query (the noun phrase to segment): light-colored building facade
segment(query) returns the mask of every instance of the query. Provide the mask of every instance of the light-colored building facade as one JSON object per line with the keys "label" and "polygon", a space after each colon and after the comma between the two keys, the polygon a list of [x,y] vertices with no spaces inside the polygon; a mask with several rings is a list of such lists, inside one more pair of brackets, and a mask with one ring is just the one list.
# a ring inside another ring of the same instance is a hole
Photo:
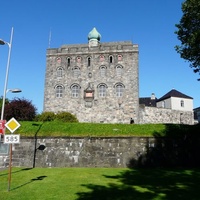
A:
{"label": "light-colored building facade", "polygon": [[156,106],[159,108],[165,108],[174,110],[185,111],[193,111],[193,98],[182,93],[174,89],[165,94],[164,96],[157,100]]}
{"label": "light-colored building facade", "polygon": [[135,123],[139,123],[139,104],[138,69],[138,46],[129,41],[102,43],[100,42],[101,36],[95,28],[88,34],[88,44],[64,45],[59,48],[53,48],[47,49],[46,60],[45,90],[44,99],[44,111],[51,111],[56,113],[62,111],[66,111],[76,115],[76,116],[80,122],[113,123],[129,123],[131,117],[134,119]]}

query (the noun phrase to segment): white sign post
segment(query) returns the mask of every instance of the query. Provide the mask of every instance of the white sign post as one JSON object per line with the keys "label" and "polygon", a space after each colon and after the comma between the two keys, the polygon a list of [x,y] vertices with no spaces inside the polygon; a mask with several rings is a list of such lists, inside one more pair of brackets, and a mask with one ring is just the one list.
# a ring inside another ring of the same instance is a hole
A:
{"label": "white sign post", "polygon": [[[11,135],[13,134],[9,135],[5,134],[4,137],[4,143],[9,144],[10,146],[10,154],[9,165],[8,182],[8,191],[10,191],[11,176],[12,162],[12,144],[15,144],[20,142],[20,135]],[[21,126],[14,117],[10,119],[5,125],[6,129],[7,127],[11,133],[15,133],[13,132],[18,129]]]}

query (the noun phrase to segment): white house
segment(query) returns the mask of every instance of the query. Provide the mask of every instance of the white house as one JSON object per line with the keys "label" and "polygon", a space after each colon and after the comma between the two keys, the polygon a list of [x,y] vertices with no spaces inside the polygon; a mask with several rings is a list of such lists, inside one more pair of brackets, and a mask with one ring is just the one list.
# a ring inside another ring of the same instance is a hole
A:
{"label": "white house", "polygon": [[157,99],[156,107],[161,108],[165,108],[174,110],[185,111],[193,111],[193,98],[182,93],[174,89],[173,89],[167,93],[163,96],[161,98]]}

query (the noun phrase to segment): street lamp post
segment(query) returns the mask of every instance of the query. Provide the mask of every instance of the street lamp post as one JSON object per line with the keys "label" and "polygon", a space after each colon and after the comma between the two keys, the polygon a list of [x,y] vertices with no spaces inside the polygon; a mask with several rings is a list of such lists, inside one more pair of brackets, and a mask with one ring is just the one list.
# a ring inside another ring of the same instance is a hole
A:
{"label": "street lamp post", "polygon": [[[5,103],[6,97],[6,93],[9,92],[9,91],[14,93],[21,92],[21,90],[19,89],[7,89],[8,78],[10,63],[10,58],[12,46],[13,30],[13,26],[11,30],[10,42],[5,42],[4,40],[0,39],[0,45],[3,45],[7,44],[9,48],[8,54],[8,58],[7,63],[5,79],[4,88],[2,104],[1,117],[1,121],[3,121],[4,115]],[[8,181],[8,192],[10,189],[11,175],[11,171],[12,155],[12,144],[10,144],[10,151],[9,168],[9,172],[8,176],[9,174]]]}
{"label": "street lamp post", "polygon": [[6,69],[6,73],[4,87],[3,97],[2,104],[1,116],[1,120],[3,120],[4,116],[5,103],[7,88],[8,78],[10,63],[10,58],[12,46],[13,31],[13,27],[12,26],[11,33],[10,41],[9,43],[2,40],[0,40],[0,44],[3,45],[7,44],[9,48],[8,55],[7,65]]}

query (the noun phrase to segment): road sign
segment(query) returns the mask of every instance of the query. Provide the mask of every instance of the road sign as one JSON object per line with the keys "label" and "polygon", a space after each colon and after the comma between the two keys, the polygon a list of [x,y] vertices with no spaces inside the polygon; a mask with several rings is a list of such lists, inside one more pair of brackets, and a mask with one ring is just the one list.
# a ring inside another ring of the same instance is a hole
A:
{"label": "road sign", "polygon": [[8,128],[12,134],[15,130],[16,130],[21,126],[14,117],[12,118],[5,124],[6,128]]}
{"label": "road sign", "polygon": [[5,128],[6,120],[0,120],[0,134],[5,134]]}
{"label": "road sign", "polygon": [[6,134],[4,137],[4,144],[15,144],[20,143],[20,135],[18,134],[10,135]]}

